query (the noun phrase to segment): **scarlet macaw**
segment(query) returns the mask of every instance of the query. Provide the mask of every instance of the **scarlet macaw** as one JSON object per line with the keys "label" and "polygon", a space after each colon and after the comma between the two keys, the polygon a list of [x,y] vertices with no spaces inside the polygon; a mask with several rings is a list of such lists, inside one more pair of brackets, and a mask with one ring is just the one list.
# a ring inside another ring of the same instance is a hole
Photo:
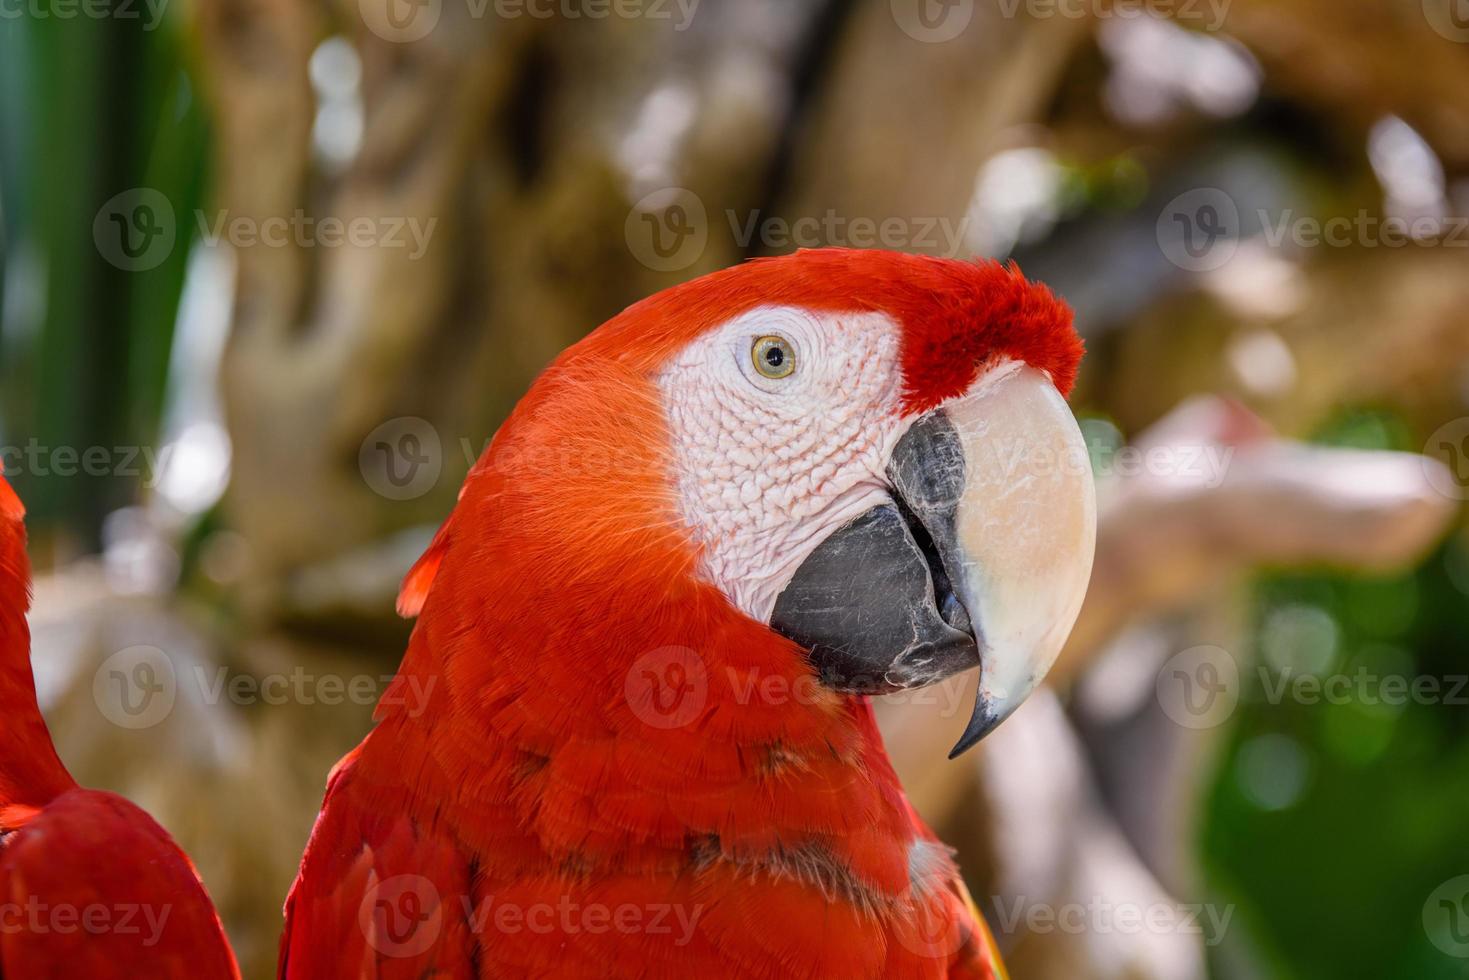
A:
{"label": "scarlet macaw", "polygon": [[216,911],[187,856],[149,815],[117,794],[79,788],[58,758],[37,704],[29,657],[29,567],[21,501],[0,475],[0,730],[5,738],[0,749],[0,980],[234,980],[240,975]]}
{"label": "scarlet macaw", "polygon": [[1080,433],[1065,403],[1083,350],[1065,306],[1014,268],[871,251],[818,250],[745,264],[668,290],[629,308],[560,356],[518,405],[468,477],[456,508],[405,582],[399,610],[420,616],[398,678],[377,710],[377,727],[336,767],[287,907],[281,977],[992,977],[1004,974],[947,850],[915,816],[884,753],[867,695],[928,685],[980,665],[980,697],[955,755],[1004,720],[1045,674],[1075,620],[1090,572],[1096,508]]}

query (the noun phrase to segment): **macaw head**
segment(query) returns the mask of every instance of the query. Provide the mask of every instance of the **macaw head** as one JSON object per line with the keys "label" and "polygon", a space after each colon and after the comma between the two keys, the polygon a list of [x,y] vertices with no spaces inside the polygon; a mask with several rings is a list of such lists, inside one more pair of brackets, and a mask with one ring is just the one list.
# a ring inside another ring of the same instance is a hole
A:
{"label": "macaw head", "polygon": [[494,619],[496,603],[511,602],[549,645],[568,674],[598,670],[580,650],[594,638],[615,647],[635,623],[645,649],[659,642],[694,642],[690,625],[740,620],[744,627],[724,629],[724,662],[774,635],[826,689],[839,694],[876,694],[930,685],[970,668],[980,668],[979,697],[957,755],[1010,714],[1047,673],[1075,621],[1089,579],[1095,536],[1095,500],[1085,446],[1066,401],[1083,350],[1066,306],[1011,267],[872,251],[828,249],[758,260],[675,287],[628,309],[564,354],[534,386],[470,475],[457,513],[407,581],[399,608],[417,613],[451,551],[460,567],[456,621]]}

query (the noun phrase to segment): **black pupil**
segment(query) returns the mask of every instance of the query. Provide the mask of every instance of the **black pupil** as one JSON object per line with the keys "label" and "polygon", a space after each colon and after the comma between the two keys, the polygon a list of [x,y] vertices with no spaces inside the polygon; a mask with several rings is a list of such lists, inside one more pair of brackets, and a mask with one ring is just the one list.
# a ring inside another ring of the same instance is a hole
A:
{"label": "black pupil", "polygon": [[773,368],[779,368],[784,363],[785,357],[785,353],[779,346],[771,345],[766,350],[764,357],[767,364]]}

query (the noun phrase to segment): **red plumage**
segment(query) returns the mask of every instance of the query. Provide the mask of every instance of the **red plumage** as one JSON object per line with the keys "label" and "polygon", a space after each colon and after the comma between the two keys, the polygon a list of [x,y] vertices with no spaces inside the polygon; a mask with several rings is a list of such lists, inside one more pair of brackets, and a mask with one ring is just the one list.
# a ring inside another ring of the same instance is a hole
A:
{"label": "red plumage", "polygon": [[[678,515],[664,415],[653,376],[669,355],[702,332],[758,304],[793,304],[816,310],[886,311],[902,325],[907,412],[920,411],[970,383],[985,360],[1009,355],[1045,369],[1064,391],[1074,380],[1080,349],[1064,306],[1008,268],[882,253],[829,250],[754,262],[661,293],[628,309],[561,356],[518,405],[468,478],[455,511],[406,582],[399,608],[420,617],[399,675],[378,710],[378,727],[336,768],[288,905],[282,977],[987,977],[996,975],[990,944],[947,854],[913,813],[884,754],[868,702],[815,685],[802,649],[742,613],[697,573],[698,550]],[[750,697],[746,680],[783,686],[789,697]],[[680,723],[658,723],[670,703]]]}
{"label": "red plumage", "polygon": [[629,348],[621,355],[644,369],[655,367],[678,347],[725,320],[760,305],[795,305],[814,311],[883,312],[902,326],[906,409],[916,415],[965,390],[989,360],[1008,356],[1047,373],[1063,396],[1071,393],[1085,346],[1073,327],[1072,311],[1043,284],[1027,281],[1015,264],[969,262],[884,251],[831,248],[800,251],[793,256],[759,259],[665,290],[627,309],[563,356],[563,360],[586,352],[613,353],[619,345]]}
{"label": "red plumage", "polygon": [[79,788],[60,763],[37,705],[29,659],[30,638],[26,620],[29,576],[22,506],[5,480],[0,476],[0,723],[5,737],[0,755],[0,979],[13,980],[44,978],[222,980],[239,976],[214,908],[187,857],[151,817],[119,795]]}

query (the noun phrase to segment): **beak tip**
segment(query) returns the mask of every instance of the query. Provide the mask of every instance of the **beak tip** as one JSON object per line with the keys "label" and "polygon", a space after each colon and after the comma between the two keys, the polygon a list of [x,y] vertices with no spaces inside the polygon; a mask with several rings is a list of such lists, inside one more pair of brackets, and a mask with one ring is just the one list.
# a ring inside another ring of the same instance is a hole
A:
{"label": "beak tip", "polygon": [[951,750],[947,756],[948,760],[952,761],[957,759],[975,745],[983,736],[976,738],[971,738],[966,733]]}
{"label": "beak tip", "polygon": [[948,755],[949,760],[954,760],[971,749],[1000,724],[1004,719],[1004,715],[998,713],[981,697],[975,706],[974,712],[963,733]]}

